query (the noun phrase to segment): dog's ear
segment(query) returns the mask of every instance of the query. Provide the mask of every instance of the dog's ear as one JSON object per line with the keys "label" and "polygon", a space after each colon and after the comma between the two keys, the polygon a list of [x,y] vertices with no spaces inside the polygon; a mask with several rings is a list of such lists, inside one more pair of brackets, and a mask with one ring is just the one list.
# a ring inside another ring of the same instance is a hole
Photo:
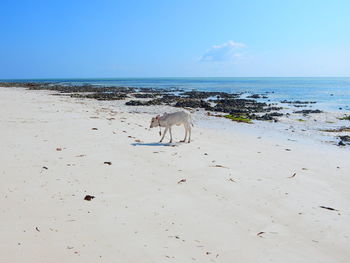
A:
{"label": "dog's ear", "polygon": [[157,114],[156,119],[159,119],[160,117],[160,115],[158,115]]}

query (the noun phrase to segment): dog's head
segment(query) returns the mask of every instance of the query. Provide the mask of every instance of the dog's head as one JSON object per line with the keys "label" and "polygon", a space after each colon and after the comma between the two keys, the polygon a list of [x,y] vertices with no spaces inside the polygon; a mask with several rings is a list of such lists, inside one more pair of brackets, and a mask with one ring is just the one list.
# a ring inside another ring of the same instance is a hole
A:
{"label": "dog's head", "polygon": [[159,121],[160,115],[157,116],[152,118],[151,121],[150,128],[152,128],[160,126],[160,122]]}

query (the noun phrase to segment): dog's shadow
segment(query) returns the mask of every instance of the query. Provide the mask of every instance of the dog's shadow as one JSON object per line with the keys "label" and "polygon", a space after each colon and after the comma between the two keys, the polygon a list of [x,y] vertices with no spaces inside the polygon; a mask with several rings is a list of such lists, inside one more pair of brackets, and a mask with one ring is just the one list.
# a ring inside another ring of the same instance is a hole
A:
{"label": "dog's shadow", "polygon": [[177,143],[164,143],[156,142],[154,143],[131,143],[132,146],[166,146],[175,147],[180,145]]}

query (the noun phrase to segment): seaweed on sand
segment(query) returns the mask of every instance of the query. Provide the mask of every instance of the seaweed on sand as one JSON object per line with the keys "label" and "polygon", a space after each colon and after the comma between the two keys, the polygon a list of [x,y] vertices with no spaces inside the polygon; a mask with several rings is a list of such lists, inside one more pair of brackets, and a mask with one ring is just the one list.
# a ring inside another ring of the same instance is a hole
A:
{"label": "seaweed on sand", "polygon": [[243,115],[233,115],[230,114],[222,116],[233,121],[247,123],[251,124],[252,122],[252,120]]}
{"label": "seaweed on sand", "polygon": [[337,119],[342,120],[349,120],[350,122],[350,115],[348,116],[346,116],[337,118]]}

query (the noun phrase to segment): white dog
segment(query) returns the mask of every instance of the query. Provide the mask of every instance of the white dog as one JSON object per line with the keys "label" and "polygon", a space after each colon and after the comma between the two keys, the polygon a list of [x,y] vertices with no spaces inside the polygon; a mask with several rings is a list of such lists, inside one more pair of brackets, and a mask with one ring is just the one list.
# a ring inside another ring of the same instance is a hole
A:
{"label": "white dog", "polygon": [[188,144],[189,142],[190,144],[191,136],[191,125],[193,126],[191,115],[189,113],[182,111],[178,112],[172,113],[169,114],[165,112],[163,116],[158,115],[158,116],[152,118],[150,128],[157,127],[165,127],[165,130],[161,139],[160,142],[162,142],[168,130],[169,130],[170,136],[170,143],[172,143],[172,134],[171,127],[174,125],[180,126],[179,125],[183,124],[185,129],[185,138],[180,142],[185,142],[187,137],[187,133],[189,132]]}

